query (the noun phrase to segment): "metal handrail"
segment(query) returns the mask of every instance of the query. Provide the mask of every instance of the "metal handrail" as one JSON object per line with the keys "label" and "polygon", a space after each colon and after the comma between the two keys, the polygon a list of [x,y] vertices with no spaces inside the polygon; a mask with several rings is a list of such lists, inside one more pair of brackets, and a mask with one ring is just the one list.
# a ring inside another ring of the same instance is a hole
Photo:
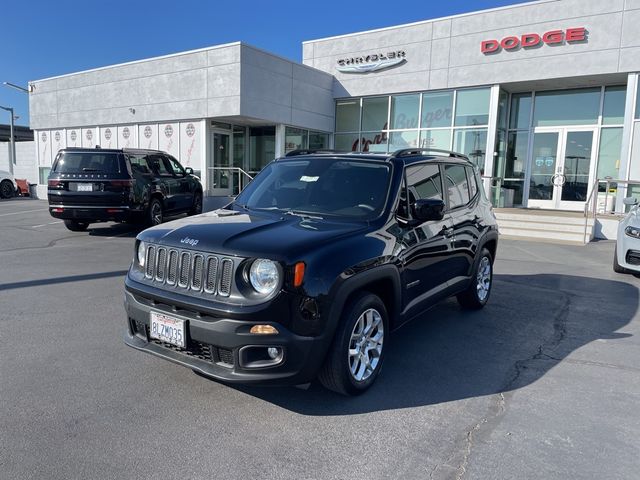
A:
{"label": "metal handrail", "polygon": [[[254,177],[240,167],[208,167],[207,169],[212,172],[219,170],[228,171],[232,173],[235,172],[239,174],[238,179],[239,177],[239,193],[244,189],[246,185],[245,181],[245,177],[248,178],[249,183]],[[258,173],[256,172],[252,172],[253,174]]]}

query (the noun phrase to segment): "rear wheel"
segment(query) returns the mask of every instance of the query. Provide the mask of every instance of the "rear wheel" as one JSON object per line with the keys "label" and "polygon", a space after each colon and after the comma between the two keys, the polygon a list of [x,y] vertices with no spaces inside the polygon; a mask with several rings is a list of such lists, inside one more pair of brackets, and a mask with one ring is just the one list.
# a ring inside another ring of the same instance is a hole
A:
{"label": "rear wheel", "polygon": [[475,267],[472,280],[467,290],[457,295],[457,299],[460,305],[466,309],[480,309],[484,307],[488,301],[491,291],[493,275],[492,265],[493,261],[491,254],[488,249],[484,248],[480,251],[480,255]]}
{"label": "rear wheel", "polygon": [[618,263],[617,250],[617,244],[614,250],[614,255],[613,268],[614,272],[619,273],[627,273],[627,270]]}
{"label": "rear wheel", "polygon": [[86,222],[81,222],[74,220],[64,220],[64,223],[67,229],[71,231],[77,232],[86,231],[90,223]]}
{"label": "rear wheel", "polygon": [[14,190],[12,182],[9,180],[3,180],[0,184],[0,197],[5,198],[10,198],[14,196]]}
{"label": "rear wheel", "polygon": [[188,213],[190,215],[197,215],[202,213],[203,207],[203,196],[201,192],[199,192],[194,195],[193,203],[192,207]]}
{"label": "rear wheel", "polygon": [[148,210],[148,218],[147,223],[151,226],[160,225],[163,221],[163,209],[162,202],[157,198],[153,198],[150,203]]}
{"label": "rear wheel", "polygon": [[381,369],[384,355],[385,335],[388,331],[388,320],[387,313],[384,303],[375,295],[364,292],[349,303],[342,315],[333,343],[318,377],[323,386],[338,393],[345,395],[357,395],[363,393],[373,384]]}

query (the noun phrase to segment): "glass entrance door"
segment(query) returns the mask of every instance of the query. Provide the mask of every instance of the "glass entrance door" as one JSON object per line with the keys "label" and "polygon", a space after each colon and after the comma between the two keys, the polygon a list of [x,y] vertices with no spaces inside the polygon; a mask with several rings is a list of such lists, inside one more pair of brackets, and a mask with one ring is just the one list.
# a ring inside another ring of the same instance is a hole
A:
{"label": "glass entrance door", "polygon": [[582,210],[588,197],[595,165],[595,154],[594,141],[596,136],[593,128],[582,129],[576,127],[559,129],[535,129],[532,151],[530,158],[528,207],[567,210]]}
{"label": "glass entrance door", "polygon": [[232,147],[229,133],[212,132],[212,152],[210,160],[209,177],[209,191],[211,196],[217,196],[232,195],[234,188],[234,177],[231,163],[232,153],[231,151]]}

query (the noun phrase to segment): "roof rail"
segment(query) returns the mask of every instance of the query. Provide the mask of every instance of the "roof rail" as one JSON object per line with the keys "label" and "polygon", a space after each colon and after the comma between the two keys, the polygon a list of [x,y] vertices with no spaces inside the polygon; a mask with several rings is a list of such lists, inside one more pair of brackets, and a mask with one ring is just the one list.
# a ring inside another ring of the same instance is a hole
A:
{"label": "roof rail", "polygon": [[431,153],[444,154],[450,157],[458,158],[468,160],[470,159],[466,155],[448,150],[432,148],[408,148],[406,149],[401,149],[394,152],[392,156],[398,157],[402,157],[423,155]]}
{"label": "roof rail", "polygon": [[301,155],[316,154],[322,154],[341,153],[339,154],[350,153],[344,151],[328,149],[297,149],[292,151],[285,154],[285,157],[292,157]]}

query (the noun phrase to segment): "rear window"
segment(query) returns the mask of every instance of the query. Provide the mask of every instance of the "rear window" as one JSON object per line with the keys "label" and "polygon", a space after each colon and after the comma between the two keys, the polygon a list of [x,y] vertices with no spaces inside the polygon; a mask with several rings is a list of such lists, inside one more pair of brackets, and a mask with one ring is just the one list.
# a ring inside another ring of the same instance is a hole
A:
{"label": "rear window", "polygon": [[62,153],[54,166],[53,171],[59,173],[75,172],[73,173],[84,172],[113,173],[120,173],[120,168],[119,155],[116,153],[103,153],[76,152],[72,153]]}

